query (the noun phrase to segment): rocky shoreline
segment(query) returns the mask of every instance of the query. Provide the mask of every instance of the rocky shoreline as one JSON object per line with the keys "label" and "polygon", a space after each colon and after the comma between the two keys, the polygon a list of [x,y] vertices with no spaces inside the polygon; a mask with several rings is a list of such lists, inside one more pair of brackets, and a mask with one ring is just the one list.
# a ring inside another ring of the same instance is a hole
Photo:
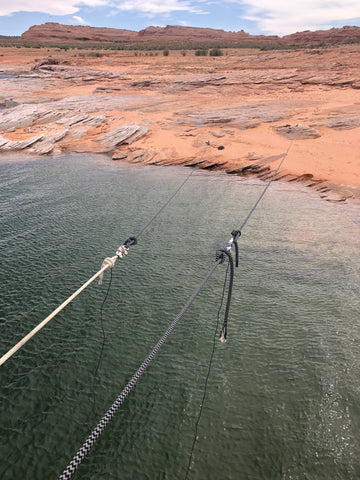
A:
{"label": "rocky shoreline", "polygon": [[[111,57],[89,66],[87,61],[50,57],[30,61],[21,67],[10,65],[1,72],[16,76],[0,80],[0,137],[0,152],[21,151],[31,154],[48,155],[69,151],[76,152],[106,153],[114,160],[120,159],[133,163],[161,165],[179,164],[206,169],[221,169],[230,174],[245,176],[253,175],[265,181],[272,176],[278,161],[285,152],[290,140],[294,142],[293,150],[298,149],[302,142],[310,149],[313,142],[321,142],[331,132],[353,132],[358,136],[360,125],[360,94],[359,61],[353,61],[360,50],[345,48],[342,62],[334,62],[337,52],[310,51],[304,52],[278,52],[274,54],[263,52],[231,59],[232,65],[220,58],[217,65],[209,59],[201,72],[178,74],[180,62],[168,69],[152,73],[145,61],[136,72],[131,72],[129,57],[125,65]],[[276,176],[276,180],[300,182],[318,191],[321,197],[332,202],[357,201],[360,197],[360,179],[350,185],[319,176],[315,170],[301,168],[293,169],[290,161]],[[307,102],[313,92],[328,93],[335,89],[342,93],[351,91],[356,102],[339,104],[330,109],[325,107],[317,99]],[[299,70],[295,56],[302,56],[303,68]],[[262,145],[268,135],[269,141]]]}

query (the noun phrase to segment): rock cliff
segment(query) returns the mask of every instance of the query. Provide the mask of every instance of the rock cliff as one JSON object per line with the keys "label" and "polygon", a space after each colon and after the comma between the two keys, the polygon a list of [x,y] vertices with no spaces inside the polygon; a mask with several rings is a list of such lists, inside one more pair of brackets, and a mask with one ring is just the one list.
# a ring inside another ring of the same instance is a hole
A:
{"label": "rock cliff", "polygon": [[34,25],[21,35],[21,40],[35,42],[67,43],[82,42],[142,42],[151,41],[174,42],[207,42],[252,43],[262,45],[280,45],[284,46],[291,45],[303,46],[318,45],[331,45],[351,43],[360,43],[360,27],[348,26],[321,31],[306,31],[285,36],[281,38],[277,36],[251,35],[241,30],[237,32],[230,32],[216,29],[178,26],[155,27],[151,26],[138,32],[122,29],[91,27],[87,26],[72,26],[49,22],[41,25]]}
{"label": "rock cliff", "polygon": [[345,26],[341,28],[331,28],[330,30],[308,31],[300,32],[285,36],[279,40],[279,44],[286,45],[311,46],[314,45],[337,45],[351,43],[360,43],[360,27],[354,26]]}
{"label": "rock cliff", "polygon": [[72,26],[51,22],[47,22],[47,23],[30,27],[27,31],[22,34],[20,38],[25,41],[38,42],[50,42],[54,43],[77,42],[100,42],[131,41],[137,41],[138,33],[130,30],[110,28],[101,28],[85,26]]}

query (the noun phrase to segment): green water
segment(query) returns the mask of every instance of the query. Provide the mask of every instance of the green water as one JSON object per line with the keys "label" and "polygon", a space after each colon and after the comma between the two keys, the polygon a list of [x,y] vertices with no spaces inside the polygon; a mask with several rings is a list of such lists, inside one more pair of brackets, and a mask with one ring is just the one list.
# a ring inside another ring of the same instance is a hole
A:
{"label": "green water", "polygon": [[[360,479],[360,277],[359,258],[360,236],[360,206],[327,204],[309,191],[291,185],[274,183],[244,230],[240,243],[240,266],[236,273],[227,344],[218,342],[190,474],[191,479],[289,480]],[[221,174],[198,171],[132,250],[126,259],[118,261],[113,271],[112,287],[103,313],[107,339],[95,389],[95,408],[92,399],[92,383],[102,340],[99,311],[110,275],[108,271],[101,287],[94,283],[0,369],[0,479],[56,479],[187,300],[214,261],[215,251],[227,243],[231,230],[239,226],[265,185]],[[190,172],[184,168],[135,167],[110,161],[107,157],[76,155],[28,160],[12,155],[0,157],[0,188],[1,321],[0,354],[4,353],[94,273],[127,237],[136,234]],[[76,479],[184,479],[203,389],[226,267],[221,265],[78,470]]]}

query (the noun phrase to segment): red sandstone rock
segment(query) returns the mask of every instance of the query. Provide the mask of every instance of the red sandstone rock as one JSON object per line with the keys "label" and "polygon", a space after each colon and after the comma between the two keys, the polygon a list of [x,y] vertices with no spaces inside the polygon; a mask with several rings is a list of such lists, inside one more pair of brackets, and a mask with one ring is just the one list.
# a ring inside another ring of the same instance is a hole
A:
{"label": "red sandstone rock", "polygon": [[101,28],[85,26],[70,26],[52,22],[48,22],[41,25],[34,25],[21,35],[21,39],[26,41],[39,42],[65,43],[66,42],[103,42],[126,41],[135,41],[138,35],[137,32],[123,29],[107,28]]}
{"label": "red sandstone rock", "polygon": [[186,41],[211,42],[242,42],[266,45],[281,45],[288,46],[293,45],[302,46],[343,44],[353,42],[360,43],[360,27],[348,26],[321,31],[304,31],[285,36],[281,38],[277,36],[251,35],[241,30],[237,32],[231,32],[217,29],[177,26],[156,27],[152,26],[138,32],[124,29],[106,28],[83,26],[72,26],[49,22],[41,25],[34,25],[21,35],[21,40],[36,42],[68,43],[81,42],[136,42],[153,41],[176,42]]}
{"label": "red sandstone rock", "polygon": [[308,31],[300,32],[285,36],[278,42],[283,45],[297,45],[301,46],[324,45],[333,45],[351,43],[360,43],[360,27],[352,26],[345,26],[341,28],[331,28],[330,30]]}

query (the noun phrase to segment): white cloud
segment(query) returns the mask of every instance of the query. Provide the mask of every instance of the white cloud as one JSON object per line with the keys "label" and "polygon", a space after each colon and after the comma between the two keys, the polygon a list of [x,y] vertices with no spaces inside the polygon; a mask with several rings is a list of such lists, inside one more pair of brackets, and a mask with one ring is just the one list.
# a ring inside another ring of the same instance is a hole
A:
{"label": "white cloud", "polygon": [[78,23],[76,24],[85,25],[89,25],[88,22],[85,21],[82,17],[74,15],[72,18]]}
{"label": "white cloud", "polygon": [[52,15],[72,15],[79,11],[80,7],[84,6],[95,7],[108,5],[111,1],[107,0],[34,0],[30,2],[29,0],[12,0],[0,5],[0,16],[3,16],[22,11],[27,12],[37,12],[46,13]]}
{"label": "white cloud", "polygon": [[192,5],[190,1],[184,0],[164,0],[160,2],[157,0],[127,0],[116,2],[116,6],[119,10],[124,11],[136,11],[140,13],[148,14],[152,15],[163,14],[168,14],[175,11],[185,11],[191,13],[204,13],[201,9],[197,7]]}
{"label": "white cloud", "polygon": [[147,15],[168,14],[175,11],[182,11],[190,13],[206,13],[195,5],[203,0],[104,0],[34,0],[30,2],[27,0],[14,0],[5,4],[0,6],[0,16],[9,15],[13,13],[21,11],[30,12],[40,12],[52,15],[73,15],[79,11],[81,7],[107,7],[113,11],[133,11]]}
{"label": "white cloud", "polygon": [[292,32],[307,30],[326,29],[335,24],[353,24],[360,20],[360,0],[90,0],[89,0],[0,0],[0,16],[9,15],[18,11],[33,12],[39,12],[57,16],[70,15],[81,24],[87,23],[77,15],[82,7],[105,7],[106,11],[101,14],[113,15],[117,12],[130,12],[134,14],[141,14],[150,17],[157,15],[167,16],[174,12],[181,12],[189,14],[208,14],[202,7],[217,5],[220,10],[223,6],[223,1],[239,5],[244,12],[242,19],[255,22],[259,30],[265,33],[284,35]]}
{"label": "white cloud", "polygon": [[298,31],[324,29],[329,28],[334,22],[351,23],[351,20],[355,20],[360,18],[360,0],[228,0],[242,5],[245,9],[246,13],[243,17],[244,19],[254,21],[260,30],[267,33],[284,35]]}

